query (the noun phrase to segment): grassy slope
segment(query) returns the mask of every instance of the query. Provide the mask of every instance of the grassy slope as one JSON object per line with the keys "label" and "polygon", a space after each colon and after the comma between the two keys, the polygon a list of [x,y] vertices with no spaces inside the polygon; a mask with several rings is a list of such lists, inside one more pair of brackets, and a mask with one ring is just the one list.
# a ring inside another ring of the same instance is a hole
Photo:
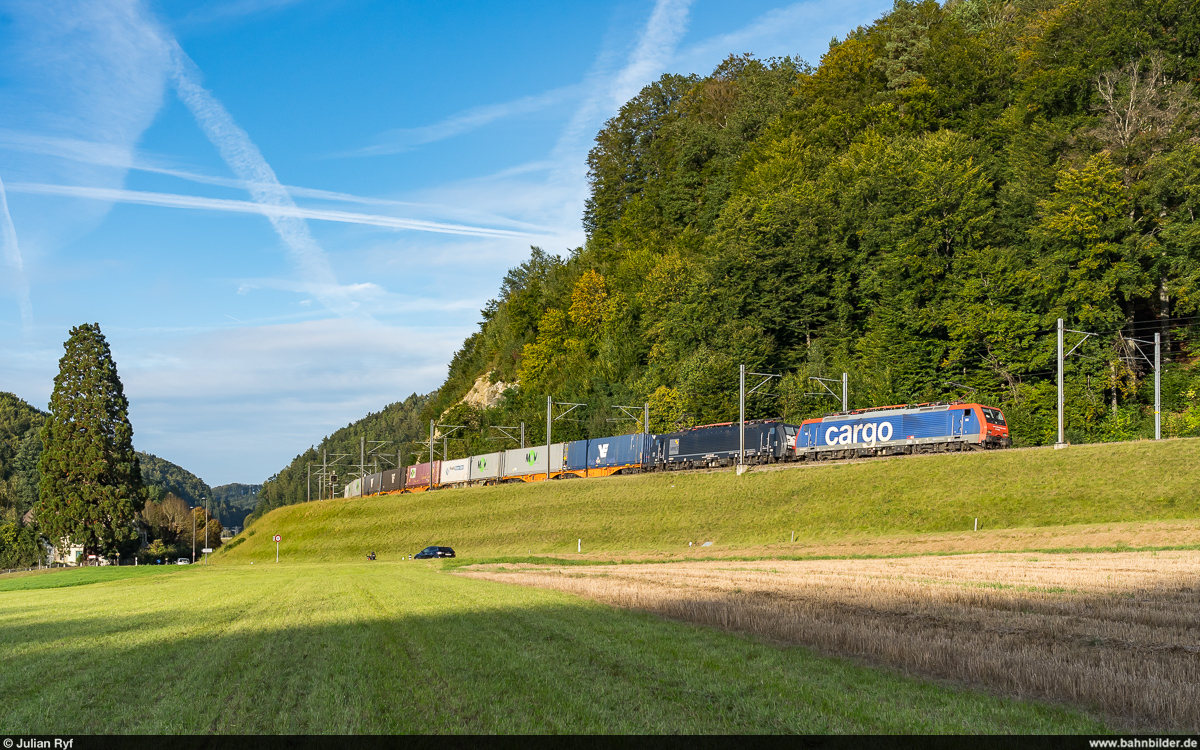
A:
{"label": "grassy slope", "polygon": [[798,540],[944,531],[970,531],[976,516],[984,529],[1200,517],[1200,440],[1173,440],[986,453],[914,457],[751,473],[739,478],[731,472],[664,474],[445,491],[388,497],[316,502],[277,509],[254,524],[244,542],[219,552],[214,561],[234,563],[274,560],[273,534],[283,534],[283,559],[306,561],[355,561],[373,549],[385,558],[414,552],[429,544],[453,545],[463,556],[575,552],[578,538],[584,538],[584,552],[686,549],[688,541],[713,540],[719,550],[787,541],[794,529]]}
{"label": "grassy slope", "polygon": [[927,683],[725,633],[618,610],[552,591],[472,580],[437,572],[438,563],[399,563],[209,567],[75,587],[0,592],[0,695],[6,696],[0,733],[90,733],[659,732],[876,732],[1043,733],[1104,731],[1104,727],[1072,710],[1009,700]]}

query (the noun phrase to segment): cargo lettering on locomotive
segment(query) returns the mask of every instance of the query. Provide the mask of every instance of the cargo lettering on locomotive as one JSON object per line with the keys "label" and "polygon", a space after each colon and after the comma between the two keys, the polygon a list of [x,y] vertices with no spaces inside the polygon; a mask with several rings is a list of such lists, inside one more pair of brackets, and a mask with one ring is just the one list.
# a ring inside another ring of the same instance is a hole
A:
{"label": "cargo lettering on locomotive", "polygon": [[879,423],[875,423],[835,426],[830,427],[824,432],[825,445],[847,445],[861,442],[872,448],[878,442],[890,442],[894,429],[891,422],[885,421]]}

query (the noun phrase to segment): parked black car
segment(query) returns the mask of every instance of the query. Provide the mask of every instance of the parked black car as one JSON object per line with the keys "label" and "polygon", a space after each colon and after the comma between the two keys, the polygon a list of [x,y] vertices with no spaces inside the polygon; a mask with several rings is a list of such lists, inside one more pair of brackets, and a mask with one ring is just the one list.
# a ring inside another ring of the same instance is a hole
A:
{"label": "parked black car", "polygon": [[452,558],[456,557],[455,552],[452,548],[439,546],[429,546],[414,556],[415,559],[448,558]]}

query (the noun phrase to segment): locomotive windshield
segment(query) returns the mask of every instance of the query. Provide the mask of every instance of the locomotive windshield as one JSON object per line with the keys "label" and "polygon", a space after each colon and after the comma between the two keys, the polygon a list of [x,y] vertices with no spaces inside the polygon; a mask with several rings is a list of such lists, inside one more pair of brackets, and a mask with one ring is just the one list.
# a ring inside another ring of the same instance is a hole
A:
{"label": "locomotive windshield", "polygon": [[1000,411],[996,409],[985,407],[983,407],[982,410],[987,421],[992,424],[1004,426],[1006,425],[1004,417]]}

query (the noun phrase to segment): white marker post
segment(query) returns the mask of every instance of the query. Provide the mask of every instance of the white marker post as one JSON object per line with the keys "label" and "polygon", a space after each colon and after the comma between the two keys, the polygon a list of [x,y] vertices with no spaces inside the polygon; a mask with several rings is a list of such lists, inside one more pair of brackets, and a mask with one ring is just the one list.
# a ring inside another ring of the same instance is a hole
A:
{"label": "white marker post", "polygon": [[277,553],[276,562],[279,563],[279,544],[281,541],[282,536],[278,534],[274,536],[274,540],[277,546]]}

